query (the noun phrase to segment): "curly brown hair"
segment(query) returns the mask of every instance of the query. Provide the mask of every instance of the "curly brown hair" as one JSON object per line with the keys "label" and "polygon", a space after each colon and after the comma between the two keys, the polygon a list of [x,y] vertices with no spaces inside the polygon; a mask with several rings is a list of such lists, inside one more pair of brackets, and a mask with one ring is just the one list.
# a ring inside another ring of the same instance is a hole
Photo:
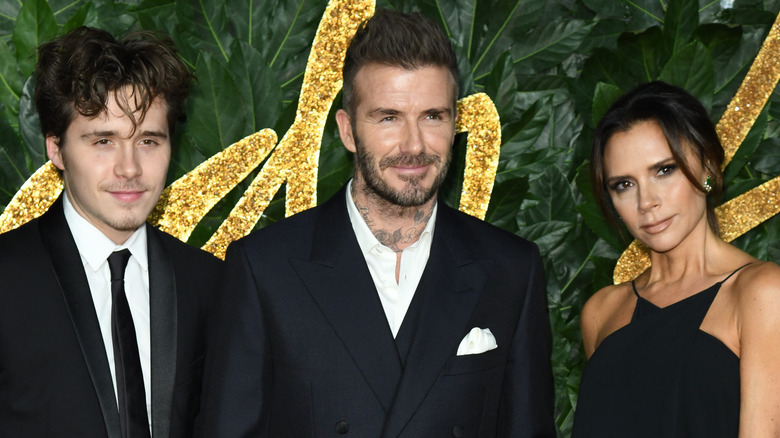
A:
{"label": "curly brown hair", "polygon": [[[62,138],[77,112],[86,117],[95,117],[106,111],[109,97],[113,92],[119,106],[136,128],[156,98],[161,96],[166,102],[169,131],[172,136],[177,121],[181,118],[192,75],[179,56],[173,42],[169,37],[146,31],[132,32],[118,40],[106,31],[88,27],[80,27],[39,47],[35,76],[36,83],[35,100],[43,135]],[[131,93],[115,93],[130,86]]]}

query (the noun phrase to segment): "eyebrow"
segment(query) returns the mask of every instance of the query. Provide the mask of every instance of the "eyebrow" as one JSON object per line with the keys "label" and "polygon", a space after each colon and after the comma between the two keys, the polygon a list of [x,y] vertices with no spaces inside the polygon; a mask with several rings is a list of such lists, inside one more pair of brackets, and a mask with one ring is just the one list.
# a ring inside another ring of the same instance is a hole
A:
{"label": "eyebrow", "polygon": [[[82,134],[81,138],[108,137],[113,137],[120,136],[116,131],[109,130],[105,131],[95,131]],[[168,139],[168,134],[162,131],[150,130],[146,130],[139,133],[138,132],[138,136],[159,138],[164,139]]]}
{"label": "eyebrow", "polygon": [[159,131],[148,130],[144,131],[141,131],[140,136],[153,137],[161,138],[163,139],[168,138],[168,134],[162,131]]}
{"label": "eyebrow", "polygon": [[445,114],[450,115],[452,114],[452,110],[448,107],[442,107],[440,108],[432,108],[425,111],[423,113],[427,115],[440,115]]}
{"label": "eyebrow", "polygon": [[[395,109],[389,108],[381,108],[376,108],[368,112],[369,117],[370,116],[380,115],[384,116],[393,115],[398,115],[402,113],[401,111]],[[422,114],[429,115],[436,115],[447,114],[449,115],[453,113],[449,107],[442,107],[438,108],[432,108],[422,111]]]}
{"label": "eyebrow", "polygon": [[376,108],[368,112],[368,115],[370,116],[383,115],[381,116],[393,115],[397,115],[401,113],[400,111],[394,109],[388,108],[383,108],[379,107],[381,108]]}
{"label": "eyebrow", "polygon": [[[648,171],[649,170],[657,169],[670,163],[676,163],[675,157],[668,157],[657,162],[647,167]],[[606,179],[606,184],[610,185],[615,182],[629,178],[629,175],[616,175],[618,176],[613,176]]]}

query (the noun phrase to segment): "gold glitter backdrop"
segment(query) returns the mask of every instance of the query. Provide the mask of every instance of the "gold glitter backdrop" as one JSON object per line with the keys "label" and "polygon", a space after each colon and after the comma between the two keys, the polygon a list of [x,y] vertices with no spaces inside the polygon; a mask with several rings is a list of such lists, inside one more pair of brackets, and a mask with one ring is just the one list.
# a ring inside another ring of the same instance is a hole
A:
{"label": "gold glitter backdrop", "polygon": [[[325,121],[341,85],[341,68],[346,48],[359,23],[373,14],[375,5],[372,0],[331,0],[322,16],[309,56],[294,122],[278,144],[276,132],[269,129],[261,130],[227,147],[166,188],[160,201],[150,216],[149,221],[185,242],[196,226],[214,205],[262,163],[262,168],[224,222],[203,247],[222,258],[229,243],[249,233],[281,186],[286,182],[286,212],[288,216],[316,205],[316,186],[319,155]],[[458,101],[459,116],[457,132],[468,132],[465,172],[459,208],[469,214],[484,219],[489,203],[497,168],[501,141],[501,126],[497,110],[488,95],[478,93]],[[776,21],[743,83],[716,127],[726,150],[727,162],[731,159],[755,121],[780,78],[780,24]],[[717,209],[723,238],[731,241],[779,212],[778,191],[780,181],[778,177],[724,204]],[[35,172],[22,186],[0,216],[0,232],[9,231],[44,213],[62,192],[62,181],[53,164],[47,163]],[[615,269],[614,280],[620,282],[634,278],[649,266],[648,250],[635,241],[622,254]]]}
{"label": "gold glitter backdrop", "polygon": [[[264,129],[227,147],[166,188],[148,221],[185,242],[194,229],[212,207],[259,165],[265,163],[235,207],[203,248],[223,259],[229,243],[248,234],[283,183],[287,182],[286,215],[291,215],[316,205],[316,187],[319,155],[324,126],[332,104],[342,85],[341,70],[346,49],[359,24],[374,14],[375,6],[373,1],[360,0],[330,1],[317,30],[308,59],[294,122],[277,146],[277,135],[272,129]],[[501,141],[501,126],[497,110],[488,95],[480,93],[464,98],[458,103],[459,119],[456,128],[459,132],[468,132],[465,174],[460,210],[484,219],[495,178]],[[46,163],[19,190],[0,217],[0,232],[8,231],[44,213],[62,192],[62,180],[53,165]]]}

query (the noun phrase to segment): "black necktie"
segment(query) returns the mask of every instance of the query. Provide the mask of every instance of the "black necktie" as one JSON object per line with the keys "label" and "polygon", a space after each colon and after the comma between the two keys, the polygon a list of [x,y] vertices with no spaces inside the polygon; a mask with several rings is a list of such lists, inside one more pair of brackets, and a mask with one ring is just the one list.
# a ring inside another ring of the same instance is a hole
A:
{"label": "black necktie", "polygon": [[124,274],[127,263],[131,254],[129,250],[125,249],[111,253],[108,259],[111,276],[112,308],[112,338],[114,349],[114,358],[117,386],[119,412],[123,438],[137,438],[150,437],[150,433],[146,405],[146,399],[143,379],[134,325],[124,288]]}

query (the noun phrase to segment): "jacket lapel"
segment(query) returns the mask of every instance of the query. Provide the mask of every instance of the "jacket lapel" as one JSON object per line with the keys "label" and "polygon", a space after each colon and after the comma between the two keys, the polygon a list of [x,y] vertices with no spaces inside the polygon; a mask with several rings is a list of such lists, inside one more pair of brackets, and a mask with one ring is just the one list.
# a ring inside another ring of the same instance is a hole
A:
{"label": "jacket lapel", "polygon": [[40,228],[43,242],[51,258],[51,263],[60,286],[79,343],[94,386],[105,423],[108,438],[119,438],[121,433],[115,393],[105,348],[86,276],[79,253],[63,213],[62,200],[58,199],[40,219]]}
{"label": "jacket lapel", "polygon": [[156,229],[147,224],[147,243],[149,274],[150,304],[151,335],[152,429],[154,438],[165,438],[169,437],[172,402],[176,376],[177,340],[178,319],[176,285],[174,271]]}
{"label": "jacket lapel", "polygon": [[320,207],[316,221],[312,253],[309,260],[290,260],[312,297],[347,350],[385,410],[389,410],[401,373],[401,365],[390,329],[374,284],[356,239],[347,213],[345,187]]}
{"label": "jacket lapel", "polygon": [[410,420],[440,374],[447,361],[454,355],[461,340],[470,328],[466,326],[477,302],[491,266],[490,260],[475,260],[468,253],[461,241],[470,237],[458,234],[455,213],[448,207],[440,203],[437,215],[437,221],[429,259],[415,294],[421,294],[422,302],[418,325],[401,380],[384,428],[383,437],[397,437]]}

